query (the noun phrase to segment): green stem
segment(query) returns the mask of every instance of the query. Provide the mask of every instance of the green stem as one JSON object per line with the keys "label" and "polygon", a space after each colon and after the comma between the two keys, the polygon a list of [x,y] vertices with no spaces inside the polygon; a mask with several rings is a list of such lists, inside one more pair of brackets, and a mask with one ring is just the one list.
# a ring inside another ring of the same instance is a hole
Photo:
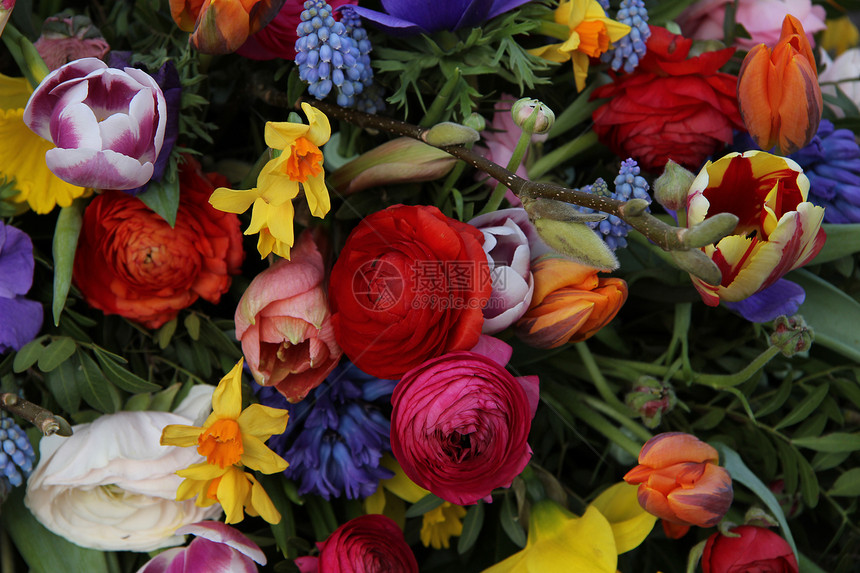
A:
{"label": "green stem", "polygon": [[770,346],[757,357],[746,367],[737,373],[724,375],[704,374],[699,374],[693,378],[693,382],[718,389],[737,386],[747,381],[769,362],[773,358],[780,353],[780,349],[776,346]]}
{"label": "green stem", "polygon": [[4,29],[3,33],[0,37],[9,50],[20,69],[31,85],[35,89],[49,72],[47,67],[41,58],[30,40],[24,36],[11,24],[7,23]]}
{"label": "green stem", "polygon": [[547,36],[564,41],[570,39],[571,34],[571,30],[568,26],[554,22],[554,21],[543,20],[538,27],[533,33],[536,35],[542,35]]}
{"label": "green stem", "polygon": [[538,179],[551,170],[559,165],[566,162],[597,143],[597,134],[593,131],[588,131],[542,157],[533,164],[529,171],[529,177],[534,180]]}
{"label": "green stem", "polygon": [[653,437],[651,433],[644,427],[632,419],[622,414],[602,401],[586,394],[581,394],[580,397],[584,402],[596,410],[608,416],[629,430],[642,440],[647,441]]}
{"label": "green stem", "polygon": [[574,343],[574,345],[588,372],[592,382],[603,400],[619,412],[628,416],[634,413],[622,402],[617,398],[614,392],[610,387],[608,382],[603,375],[587,345],[585,342]]}
{"label": "green stem", "polygon": [[15,568],[14,557],[11,540],[6,530],[0,527],[0,571],[4,572],[13,573],[15,572]]}
{"label": "green stem", "polygon": [[593,101],[588,101],[597,84],[595,83],[590,85],[582,92],[579,95],[570,106],[557,116],[555,121],[547,136],[547,141],[564,134],[575,126],[590,118],[593,112],[605,102],[600,99]]}
{"label": "green stem", "polygon": [[[532,135],[529,131],[524,129],[521,134],[506,169],[511,172],[515,173],[521,164],[527,150],[531,142]],[[500,182],[498,182],[490,198],[485,206],[479,214],[483,214],[497,210],[503,200],[507,186]],[[537,111],[537,108],[528,119],[532,120]]]}
{"label": "green stem", "polygon": [[[594,358],[598,365],[608,367],[615,367],[628,368],[642,374],[646,374],[659,377],[665,376],[671,367],[662,365],[645,362],[603,357],[599,355]],[[676,375],[673,378],[681,379],[681,375]]]}
{"label": "green stem", "polygon": [[459,82],[461,77],[460,69],[455,66],[454,71],[443,86],[441,90],[436,97],[422,120],[419,124],[420,127],[431,127],[440,121]]}

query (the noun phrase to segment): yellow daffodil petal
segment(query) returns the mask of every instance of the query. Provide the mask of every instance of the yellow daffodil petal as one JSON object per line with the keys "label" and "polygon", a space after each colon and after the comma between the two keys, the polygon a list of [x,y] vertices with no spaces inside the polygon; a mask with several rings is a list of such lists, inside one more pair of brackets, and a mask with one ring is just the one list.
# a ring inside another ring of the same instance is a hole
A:
{"label": "yellow daffodil petal", "polygon": [[259,439],[251,435],[243,435],[244,452],[241,457],[241,463],[250,468],[261,472],[265,474],[271,474],[284,471],[288,466],[287,462],[277,454],[270,449]]}
{"label": "yellow daffodil petal", "polygon": [[31,95],[33,90],[26,78],[22,77],[10,77],[0,73],[0,109],[12,109],[25,108]]}
{"label": "yellow daffodil petal", "polygon": [[291,202],[287,202],[279,206],[270,206],[267,212],[267,226],[272,236],[279,242],[291,247],[294,243],[294,233],[293,222],[294,210]]}
{"label": "yellow daffodil petal", "polygon": [[364,500],[364,507],[367,514],[382,514],[386,506],[386,501],[385,488],[380,486],[381,487],[377,487],[376,491]]}
{"label": "yellow daffodil petal", "polygon": [[254,476],[246,474],[251,483],[251,505],[260,517],[270,524],[278,524],[281,520],[281,516],[275,507],[262,485],[258,482]]}
{"label": "yellow daffodil petal", "polygon": [[461,519],[466,515],[466,510],[461,506],[446,502],[424,514],[420,536],[422,543],[426,548],[431,546],[435,549],[450,548],[450,537],[460,536],[463,528]]}
{"label": "yellow daffodil petal", "polygon": [[259,192],[257,188],[246,190],[234,190],[222,187],[216,189],[210,197],[209,202],[213,207],[221,211],[238,214],[244,213],[255,201],[259,196]]}
{"label": "yellow daffodil petal", "polygon": [[251,487],[246,477],[246,473],[232,465],[218,484],[217,493],[217,497],[225,512],[225,523],[230,524],[237,523],[242,521],[244,517],[244,508],[245,500],[249,497]]}
{"label": "yellow daffodil petal", "polygon": [[270,407],[258,404],[252,404],[241,413],[237,420],[238,424],[243,436],[252,435],[265,442],[272,435],[282,434],[285,430],[289,416],[288,410]]}
{"label": "yellow daffodil petal", "polygon": [[391,478],[381,481],[381,484],[388,490],[402,499],[411,503],[415,503],[430,493],[413,482],[406,476],[398,462],[389,454],[385,454],[381,461],[381,465],[394,472],[395,475]]}
{"label": "yellow daffodil petal", "polygon": [[324,218],[330,209],[330,197],[324,179],[324,173],[309,178],[303,185],[307,202],[313,216],[320,218]]}
{"label": "yellow daffodil petal", "polygon": [[216,465],[205,462],[201,462],[175,472],[181,477],[201,481],[208,481],[220,477],[230,470],[231,465],[223,469]]}
{"label": "yellow daffodil petal", "polygon": [[638,486],[629,484],[625,482],[619,482],[603,492],[590,504],[601,512],[610,524],[615,540],[616,550],[618,554],[626,552],[640,545],[652,530],[657,518],[643,509],[638,500],[637,494]]}
{"label": "yellow daffodil petal", "polygon": [[311,142],[320,147],[329,140],[331,135],[331,129],[329,121],[326,115],[306,102],[301,103],[302,109],[308,118],[310,128],[306,136]]}
{"label": "yellow daffodil petal", "polygon": [[247,229],[245,230],[244,234],[249,235],[259,233],[261,229],[267,228],[270,205],[261,196],[253,204],[251,220]]}
{"label": "yellow daffodil petal", "polygon": [[582,91],[584,89],[588,73],[589,65],[589,58],[586,54],[579,52],[573,52],[571,55],[571,60],[573,65],[575,84],[578,91]]}
{"label": "yellow daffodil petal", "polygon": [[277,255],[289,260],[289,247],[286,247],[286,254],[282,254],[284,246],[277,242],[267,229],[264,229],[259,232],[257,248],[262,260],[263,259],[273,252]]}
{"label": "yellow daffodil petal", "polygon": [[242,407],[241,374],[242,375],[243,357],[236,364],[221,380],[215,390],[212,397],[212,402],[213,412],[205,426],[211,425],[209,420],[225,418],[236,420],[241,413]]}
{"label": "yellow daffodil petal", "polygon": [[553,62],[560,63],[567,62],[570,58],[570,54],[559,49],[563,45],[560,43],[556,44],[552,44],[541,47],[528,50],[530,54],[534,55]]}
{"label": "yellow daffodil petal", "polygon": [[205,489],[207,482],[205,481],[190,479],[190,478],[182,481],[177,490],[176,497],[177,501],[183,501],[200,495]]}
{"label": "yellow daffodil petal", "polygon": [[265,140],[267,145],[274,149],[285,150],[298,138],[306,135],[310,131],[310,126],[298,123],[284,122],[267,122],[265,126]]}
{"label": "yellow daffodil petal", "polygon": [[160,444],[163,446],[170,446],[189,447],[197,445],[202,428],[192,426],[180,425],[168,425],[163,429]]}

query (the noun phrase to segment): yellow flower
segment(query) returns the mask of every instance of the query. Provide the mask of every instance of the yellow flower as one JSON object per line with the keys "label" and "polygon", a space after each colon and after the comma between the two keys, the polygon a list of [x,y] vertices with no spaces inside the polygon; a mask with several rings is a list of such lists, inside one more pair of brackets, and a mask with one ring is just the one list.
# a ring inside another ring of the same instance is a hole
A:
{"label": "yellow flower", "polygon": [[609,49],[611,44],[628,34],[631,28],[627,25],[608,18],[597,0],[570,0],[561,2],[554,15],[555,24],[567,27],[567,36],[562,43],[552,44],[531,50],[530,53],[554,62],[562,63],[571,60],[573,65],[576,85],[578,92],[584,89],[589,66],[589,57],[598,57]]}
{"label": "yellow flower", "polygon": [[293,223],[294,212],[292,201],[299,193],[301,185],[312,214],[320,218],[324,218],[330,208],[330,199],[324,180],[323,155],[319,147],[329,140],[331,133],[329,121],[323,113],[306,103],[302,103],[302,108],[309,120],[309,125],[286,122],[267,122],[265,130],[265,140],[268,146],[283,152],[264,166],[257,180],[257,187],[248,190],[216,189],[210,198],[210,203],[219,210],[239,214],[253,206],[251,222],[245,234],[259,234],[258,249],[263,259],[272,252],[289,260],[290,250],[294,242]]}
{"label": "yellow flower", "polygon": [[49,213],[58,203],[61,207],[69,207],[74,199],[85,194],[88,189],[72,185],[56,177],[48,168],[45,161],[45,153],[55,146],[29,129],[23,122],[23,112],[32,90],[26,78],[13,78],[0,74],[0,178],[15,179],[16,187],[20,192],[11,199],[17,203],[27,202],[36,213],[43,214]]}
{"label": "yellow flower", "polygon": [[251,516],[259,515],[272,524],[279,522],[280,516],[265,491],[253,475],[243,471],[243,466],[268,474],[285,471],[288,463],[263,444],[272,435],[284,433],[288,417],[287,411],[254,403],[242,411],[241,377],[243,360],[240,360],[220,382],[213,394],[212,403],[213,411],[201,427],[178,425],[170,425],[164,428],[160,444],[184,447],[197,446],[198,451],[207,460],[176,473],[185,479],[177,493],[177,500],[189,499],[197,495],[197,506],[205,507],[219,501],[226,512],[226,523],[235,523],[243,520],[243,509]]}
{"label": "yellow flower", "polygon": [[460,536],[463,528],[461,520],[466,516],[466,510],[461,506],[446,502],[424,514],[420,538],[425,547],[431,546],[435,549],[450,548],[450,537]]}
{"label": "yellow flower", "polygon": [[622,483],[613,486],[598,497],[586,510],[582,517],[577,517],[553,501],[545,499],[532,506],[530,514],[528,540],[525,548],[499,563],[485,570],[484,573],[561,573],[572,571],[579,573],[615,573],[617,569],[617,555],[638,546],[650,532],[656,520],[639,506],[635,492]]}
{"label": "yellow flower", "polygon": [[850,48],[857,46],[860,41],[860,32],[848,16],[843,16],[838,18],[826,20],[827,27],[824,31],[818,44],[825,51],[832,52],[837,56],[841,54]]}

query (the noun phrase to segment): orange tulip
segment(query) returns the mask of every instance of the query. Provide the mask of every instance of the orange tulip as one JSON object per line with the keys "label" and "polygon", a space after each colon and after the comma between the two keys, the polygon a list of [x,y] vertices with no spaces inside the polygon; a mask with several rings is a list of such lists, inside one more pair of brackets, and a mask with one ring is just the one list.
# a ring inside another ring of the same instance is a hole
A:
{"label": "orange tulip", "polygon": [[631,484],[640,484],[637,494],[640,505],[648,512],[674,524],[691,526],[710,527],[716,525],[723,517],[731,505],[733,494],[731,477],[725,469],[717,465],[719,455],[715,449],[692,435],[678,432],[661,433],[647,441],[640,452],[638,460],[640,464],[625,475],[624,480]]}
{"label": "orange tulip", "polygon": [[539,258],[532,266],[534,281],[534,293],[529,311],[515,324],[516,335],[527,344],[539,348],[554,348],[569,342],[583,341],[593,335],[613,319],[627,298],[627,285],[624,280],[612,277],[597,277],[598,270],[582,265],[565,258],[550,255]]}
{"label": "orange tulip", "polygon": [[171,15],[176,23],[183,31],[192,32],[190,42],[200,52],[210,54],[223,54],[235,52],[246,41],[248,37],[261,29],[273,19],[283,4],[285,0],[170,0]]}
{"label": "orange tulip", "polygon": [[751,136],[763,150],[768,150],[777,145],[783,155],[788,155],[807,145],[816,134],[821,117],[823,102],[812,50],[801,24],[794,16],[787,15],[784,20],[780,39],[772,52],[765,44],[758,44],[748,53],[743,62],[738,79],[738,103],[743,120]]}

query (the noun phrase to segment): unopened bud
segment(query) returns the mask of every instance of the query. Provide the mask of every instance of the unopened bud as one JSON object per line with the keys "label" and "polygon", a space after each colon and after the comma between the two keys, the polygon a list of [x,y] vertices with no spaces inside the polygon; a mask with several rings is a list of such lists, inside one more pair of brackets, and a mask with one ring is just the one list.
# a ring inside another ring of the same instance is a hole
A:
{"label": "unopened bud", "polygon": [[542,218],[533,220],[536,230],[545,243],[556,251],[563,254],[584,265],[603,270],[610,271],[617,269],[620,265],[614,253],[598,235],[585,224]]}
{"label": "unopened bud", "polygon": [[657,379],[649,376],[641,376],[631,391],[625,397],[625,404],[639,414],[645,426],[652,429],[657,427],[661,423],[662,415],[672,410],[678,401],[673,388],[670,383],[664,383]]}
{"label": "unopened bud", "polygon": [[550,108],[538,100],[531,98],[522,98],[513,104],[511,111],[514,122],[519,127],[525,132],[533,134],[542,134],[548,132],[552,127],[555,121],[555,114]]}
{"label": "unopened bud", "polygon": [[481,115],[477,113],[473,112],[463,121],[463,125],[479,132],[485,131],[486,127],[486,119]]}
{"label": "unopened bud", "polygon": [[790,357],[795,354],[809,350],[811,346],[814,336],[813,330],[808,326],[800,315],[796,315],[792,317],[780,316],[774,321],[774,330],[770,337],[770,341],[772,345],[778,347],[784,356]]}
{"label": "unopened bud", "polygon": [[599,222],[606,219],[606,215],[598,213],[583,213],[569,203],[543,198],[523,198],[522,203],[531,220],[542,219],[550,219],[560,221],[570,221],[583,223],[588,222]]}
{"label": "unopened bud", "polygon": [[714,244],[734,231],[739,221],[738,217],[731,213],[726,212],[720,213],[708,218],[691,228],[683,230],[681,236],[684,245],[689,248],[697,249],[707,245]]}
{"label": "unopened bud", "polygon": [[695,174],[669,159],[662,174],[655,180],[653,186],[655,199],[663,206],[667,209],[675,211],[679,210],[685,207],[688,193],[690,187],[695,178]]}
{"label": "unopened bud", "polygon": [[691,250],[671,251],[670,254],[677,265],[683,270],[695,276],[708,284],[716,286],[720,284],[722,280],[722,273],[715,263],[704,253],[700,250],[696,249]]}
{"label": "unopened bud", "polygon": [[429,129],[420,134],[422,140],[432,146],[441,147],[456,145],[463,145],[476,142],[480,139],[479,133],[474,129],[470,127],[452,122],[444,122],[435,125]]}
{"label": "unopened bud", "polygon": [[744,525],[749,525],[761,527],[777,527],[779,524],[777,520],[772,516],[759,507],[751,507],[746,513],[744,519]]}
{"label": "unopened bud", "polygon": [[622,205],[621,210],[622,215],[626,217],[633,217],[640,216],[646,212],[650,204],[647,200],[640,198],[631,198]]}

